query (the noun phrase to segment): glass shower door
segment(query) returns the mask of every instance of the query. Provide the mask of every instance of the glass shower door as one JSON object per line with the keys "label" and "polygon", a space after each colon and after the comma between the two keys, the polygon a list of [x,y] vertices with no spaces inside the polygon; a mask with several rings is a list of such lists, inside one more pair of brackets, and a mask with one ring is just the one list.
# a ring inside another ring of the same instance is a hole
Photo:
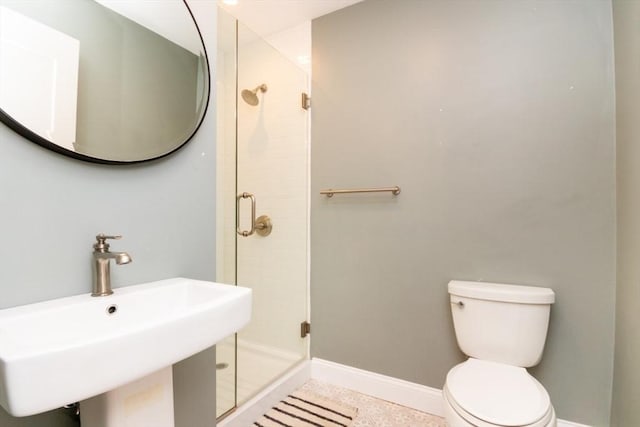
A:
{"label": "glass shower door", "polygon": [[[218,208],[219,247],[217,264],[219,276],[253,290],[252,321],[236,336],[217,346],[218,380],[218,415],[246,401],[308,356],[308,338],[301,337],[301,323],[308,320],[308,140],[308,112],[301,106],[301,97],[308,87],[308,74],[243,25],[238,22],[234,69],[230,65],[232,55],[226,55],[218,65],[218,73],[236,77],[235,86],[225,77],[226,83],[218,91],[218,140],[225,146],[218,149],[218,195],[224,201]],[[230,399],[227,385],[233,380],[235,397]],[[228,92],[233,85],[233,105]],[[219,9],[221,17],[226,14]]]}
{"label": "glass shower door", "polygon": [[[238,404],[242,403],[307,356],[307,340],[300,336],[300,323],[307,320],[308,158],[308,113],[301,105],[301,97],[308,87],[308,74],[240,23],[238,27],[237,176],[238,195],[245,192],[254,195],[256,219],[267,216],[272,228],[269,234],[263,233],[258,228],[254,234],[244,237],[238,233],[237,254],[237,285],[253,288],[253,310],[251,323],[238,334]],[[239,205],[239,229],[244,232],[251,227],[251,214],[250,201],[241,199]]]}

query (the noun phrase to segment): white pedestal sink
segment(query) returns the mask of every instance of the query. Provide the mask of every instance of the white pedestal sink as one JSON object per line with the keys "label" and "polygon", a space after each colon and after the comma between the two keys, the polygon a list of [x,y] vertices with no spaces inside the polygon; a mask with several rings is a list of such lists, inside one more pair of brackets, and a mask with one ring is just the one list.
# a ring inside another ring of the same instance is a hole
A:
{"label": "white pedestal sink", "polygon": [[29,416],[80,401],[84,427],[104,427],[134,425],[119,421],[117,417],[138,417],[149,420],[144,413],[165,413],[168,424],[143,424],[160,427],[173,426],[173,414],[171,380],[171,365],[215,344],[223,338],[237,331],[249,322],[251,311],[251,290],[246,288],[180,278],[176,278],[116,289],[113,295],[106,297],[92,297],[86,294],[0,310],[0,405],[13,416]]}

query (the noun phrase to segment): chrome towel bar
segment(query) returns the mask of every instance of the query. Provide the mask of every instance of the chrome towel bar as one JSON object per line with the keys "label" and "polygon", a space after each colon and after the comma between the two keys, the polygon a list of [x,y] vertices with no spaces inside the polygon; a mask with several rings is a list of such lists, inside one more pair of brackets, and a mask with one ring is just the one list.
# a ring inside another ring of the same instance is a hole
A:
{"label": "chrome towel bar", "polygon": [[326,195],[327,197],[331,197],[335,194],[360,193],[385,192],[391,192],[396,195],[400,194],[401,190],[397,185],[393,187],[373,188],[347,189],[341,189],[337,190],[331,189],[321,190],[319,194]]}

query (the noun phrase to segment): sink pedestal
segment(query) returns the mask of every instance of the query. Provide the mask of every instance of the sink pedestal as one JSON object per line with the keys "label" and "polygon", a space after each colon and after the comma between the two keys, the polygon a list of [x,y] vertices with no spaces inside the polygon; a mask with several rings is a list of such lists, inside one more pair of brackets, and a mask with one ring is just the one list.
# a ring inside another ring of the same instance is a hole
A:
{"label": "sink pedestal", "polygon": [[[80,402],[81,423],[83,427],[174,427],[173,387],[172,376],[172,367],[170,366],[152,374],[108,392]],[[104,369],[108,370],[108,366]]]}

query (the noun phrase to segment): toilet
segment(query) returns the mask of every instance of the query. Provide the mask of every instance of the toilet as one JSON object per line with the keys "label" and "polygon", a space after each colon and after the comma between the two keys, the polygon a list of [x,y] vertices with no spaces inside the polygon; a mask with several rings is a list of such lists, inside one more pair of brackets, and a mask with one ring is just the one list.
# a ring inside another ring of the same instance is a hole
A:
{"label": "toilet", "polygon": [[454,328],[459,347],[470,359],[455,366],[448,372],[443,390],[445,418],[449,427],[556,427],[556,415],[546,389],[525,369],[540,363],[547,334],[550,306],[555,302],[555,293],[548,288],[479,282],[451,281],[448,285]]}

